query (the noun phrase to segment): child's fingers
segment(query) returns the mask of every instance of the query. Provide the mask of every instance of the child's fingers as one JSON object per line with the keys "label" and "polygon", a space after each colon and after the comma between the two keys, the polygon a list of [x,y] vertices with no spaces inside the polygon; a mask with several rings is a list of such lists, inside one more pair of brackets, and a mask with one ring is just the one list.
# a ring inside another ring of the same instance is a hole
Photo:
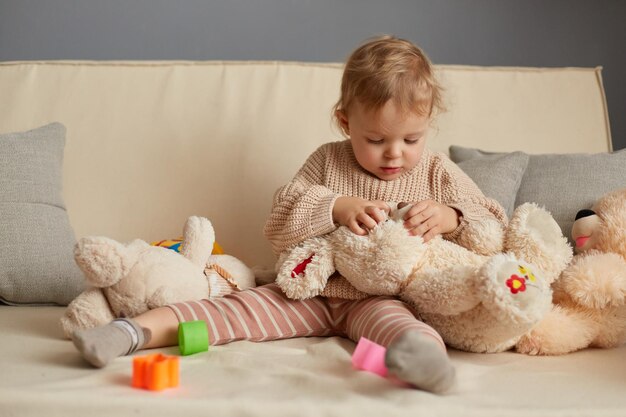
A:
{"label": "child's fingers", "polygon": [[411,234],[415,236],[420,236],[425,237],[423,236],[436,226],[431,222],[433,221],[427,220],[426,221],[416,226],[411,229]]}
{"label": "child's fingers", "polygon": [[404,226],[410,231],[411,235],[421,236],[427,241],[440,234],[454,230],[458,225],[458,215],[455,209],[449,207],[437,202],[429,200],[425,200],[415,204],[405,215]]}
{"label": "child's fingers", "polygon": [[426,213],[431,206],[429,200],[426,200],[415,203],[404,215],[404,220],[408,220],[414,217],[419,216],[423,219],[427,217],[425,217]]}
{"label": "child's fingers", "polygon": [[411,225],[411,234],[421,236],[427,241],[433,237],[441,233],[442,227],[441,220],[442,222],[441,213],[436,206],[432,206],[427,209],[419,213],[408,221]]}
{"label": "child's fingers", "polygon": [[366,213],[374,220],[376,224],[380,223],[386,220],[387,216],[387,214],[383,210],[378,207],[367,207],[366,209]]}
{"label": "child's fingers", "polygon": [[366,230],[355,220],[348,222],[348,227],[354,234],[362,236],[367,234],[367,230]]}
{"label": "child's fingers", "polygon": [[[371,215],[371,214],[366,212],[364,213],[360,213],[357,217],[357,221],[360,225],[360,227],[364,229],[369,230],[373,229],[378,223]],[[378,209],[372,208],[376,210]]]}
{"label": "child's fingers", "polygon": [[415,202],[411,208],[410,208],[409,212],[416,214],[422,211],[428,207],[430,206],[431,201],[429,200],[423,200],[421,201]]}
{"label": "child's fingers", "polygon": [[438,235],[439,234],[436,228],[432,228],[422,235],[424,242],[427,242]]}
{"label": "child's fingers", "polygon": [[425,208],[413,213],[410,212],[413,210],[409,210],[406,215],[404,225],[406,227],[411,229],[419,226],[433,218],[436,213],[435,207],[430,206],[425,206]]}
{"label": "child's fingers", "polygon": [[389,214],[391,210],[390,206],[385,202],[383,201],[377,200],[371,202],[374,203],[377,208],[381,210],[387,214]]}

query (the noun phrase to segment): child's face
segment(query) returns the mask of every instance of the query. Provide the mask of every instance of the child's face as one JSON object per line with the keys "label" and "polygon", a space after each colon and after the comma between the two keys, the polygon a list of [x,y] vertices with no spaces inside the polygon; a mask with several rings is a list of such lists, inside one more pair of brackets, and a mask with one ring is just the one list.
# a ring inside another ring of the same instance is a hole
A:
{"label": "child's face", "polygon": [[356,158],[361,167],[382,180],[393,180],[415,167],[420,161],[426,142],[426,136],[430,121],[430,116],[421,116],[414,113],[403,113],[394,102],[390,100],[381,108],[377,110],[365,110],[361,104],[355,103],[348,113],[338,112],[337,116],[344,130],[349,137]]}

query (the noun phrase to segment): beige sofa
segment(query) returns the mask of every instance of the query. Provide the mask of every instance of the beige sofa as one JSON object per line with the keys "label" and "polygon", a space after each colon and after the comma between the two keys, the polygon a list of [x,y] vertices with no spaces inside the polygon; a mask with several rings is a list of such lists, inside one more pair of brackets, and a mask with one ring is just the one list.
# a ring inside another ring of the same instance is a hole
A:
{"label": "beige sofa", "polygon": [[[23,131],[57,121],[67,126],[63,168],[63,197],[75,236],[104,235],[124,241],[139,237],[149,241],[177,237],[187,216],[195,214],[211,218],[221,247],[267,275],[275,260],[261,233],[274,190],[290,178],[316,146],[341,137],[330,121],[330,109],[337,97],[342,66],[333,64],[273,62],[12,62],[0,64],[0,133]],[[311,338],[262,343],[237,342],[181,359],[181,387],[156,393],[130,388],[131,357],[120,358],[101,371],[86,366],[57,325],[64,308],[60,306],[0,306],[0,416],[141,415],[291,416],[295,415],[380,416],[626,416],[626,349],[588,350],[562,357],[530,357],[509,353],[483,355],[451,351],[458,375],[458,386],[444,397],[395,386],[388,380],[350,368],[353,343],[341,338]],[[502,152],[519,150],[531,153],[595,153],[612,151],[600,69],[553,69],[440,66],[438,70],[446,89],[448,112],[440,118],[431,135],[430,147],[445,152],[451,144]],[[157,351],[176,355],[177,347]]]}

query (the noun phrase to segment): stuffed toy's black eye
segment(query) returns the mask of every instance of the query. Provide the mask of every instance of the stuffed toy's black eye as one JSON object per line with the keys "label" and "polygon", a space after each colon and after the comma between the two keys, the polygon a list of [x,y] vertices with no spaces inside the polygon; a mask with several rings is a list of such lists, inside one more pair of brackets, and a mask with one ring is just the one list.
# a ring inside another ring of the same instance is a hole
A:
{"label": "stuffed toy's black eye", "polygon": [[596,214],[593,210],[587,209],[583,209],[578,212],[575,217],[575,220],[586,217],[591,216]]}

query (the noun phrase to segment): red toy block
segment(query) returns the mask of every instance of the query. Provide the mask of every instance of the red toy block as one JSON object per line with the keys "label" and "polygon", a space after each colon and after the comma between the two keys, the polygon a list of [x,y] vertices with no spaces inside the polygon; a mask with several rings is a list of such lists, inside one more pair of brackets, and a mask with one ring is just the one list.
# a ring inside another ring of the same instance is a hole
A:
{"label": "red toy block", "polygon": [[156,391],[179,386],[179,358],[176,356],[169,356],[161,354],[150,354],[152,355],[139,356],[133,357],[133,367],[132,386],[136,388],[141,388]]}

